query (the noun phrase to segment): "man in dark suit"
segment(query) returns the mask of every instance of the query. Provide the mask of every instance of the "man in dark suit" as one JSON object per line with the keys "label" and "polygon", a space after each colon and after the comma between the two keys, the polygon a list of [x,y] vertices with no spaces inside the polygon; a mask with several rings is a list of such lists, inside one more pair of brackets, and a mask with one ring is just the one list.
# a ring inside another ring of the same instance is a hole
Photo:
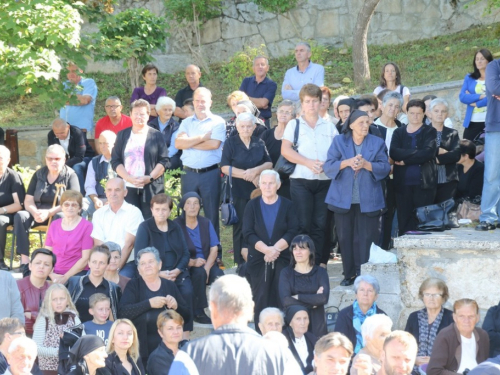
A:
{"label": "man in dark suit", "polygon": [[66,165],[70,167],[74,170],[78,177],[80,184],[81,193],[85,196],[84,186],[86,167],[94,155],[94,152],[88,142],[85,134],[80,128],[71,125],[61,118],[57,118],[52,124],[52,129],[48,134],[48,146],[55,144],[59,144],[65,149],[66,155]]}

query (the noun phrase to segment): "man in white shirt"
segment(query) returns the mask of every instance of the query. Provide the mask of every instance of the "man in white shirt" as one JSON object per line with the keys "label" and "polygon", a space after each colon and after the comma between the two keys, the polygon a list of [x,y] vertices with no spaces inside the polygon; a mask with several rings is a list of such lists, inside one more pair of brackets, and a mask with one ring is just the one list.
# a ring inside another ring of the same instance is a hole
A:
{"label": "man in white shirt", "polygon": [[31,375],[31,371],[35,360],[37,356],[37,347],[35,342],[31,339],[25,336],[21,336],[13,340],[8,349],[7,358],[9,365],[9,367],[3,375]]}
{"label": "man in white shirt", "polygon": [[93,229],[92,236],[94,240],[94,245],[100,245],[107,241],[115,242],[121,246],[122,255],[120,267],[120,274],[132,278],[136,276],[136,269],[134,253],[134,246],[136,234],[138,227],[143,220],[142,212],[136,207],[124,201],[127,191],[124,180],[117,177],[107,181],[105,191],[108,204],[95,212],[93,219]]}

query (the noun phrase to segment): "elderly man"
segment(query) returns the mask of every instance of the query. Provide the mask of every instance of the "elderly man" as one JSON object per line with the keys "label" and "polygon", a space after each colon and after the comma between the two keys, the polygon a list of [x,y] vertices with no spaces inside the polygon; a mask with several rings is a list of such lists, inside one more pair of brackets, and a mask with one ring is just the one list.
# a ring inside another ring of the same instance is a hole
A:
{"label": "elderly man", "polygon": [[287,99],[295,102],[299,102],[299,93],[301,89],[305,84],[312,83],[320,87],[324,85],[324,67],[318,64],[313,63],[310,61],[311,53],[311,48],[309,44],[305,42],[301,42],[295,46],[295,57],[297,62],[297,66],[287,70],[282,87],[282,96],[284,100]]}
{"label": "elderly man", "polygon": [[127,192],[125,181],[120,178],[116,177],[107,181],[105,191],[108,204],[96,211],[93,217],[93,227],[92,236],[94,240],[94,245],[100,245],[107,241],[111,241],[120,245],[122,254],[122,258],[119,268],[124,276],[131,278],[135,277],[136,271],[136,266],[134,262],[134,246],[136,234],[139,224],[144,220],[141,211],[136,207],[126,202],[125,199]]}
{"label": "elderly man", "polygon": [[65,84],[66,89],[73,87],[73,89],[70,96],[76,96],[77,102],[76,104],[68,104],[60,110],[59,116],[71,124],[81,129],[85,129],[89,134],[93,128],[93,123],[95,104],[98,92],[96,84],[94,80],[90,78],[84,78],[80,76],[81,70],[74,64],[70,63],[67,68],[68,71],[67,76],[68,80]]}
{"label": "elderly man", "polygon": [[199,67],[195,65],[191,64],[186,67],[185,73],[186,81],[189,82],[187,86],[177,92],[175,99],[176,109],[175,107],[174,115],[178,117],[181,121],[186,118],[190,116],[190,111],[184,108],[186,101],[193,98],[194,91],[199,87],[204,87],[200,82],[201,75],[201,71]]}
{"label": "elderly man", "polygon": [[0,374],[4,374],[8,367],[8,363],[7,359],[8,349],[13,340],[18,337],[25,335],[25,330],[23,324],[19,319],[7,317],[7,318],[0,319]]}
{"label": "elderly man", "polygon": [[13,340],[8,349],[7,358],[9,365],[8,369],[4,373],[4,375],[30,375],[37,355],[37,345],[32,339],[22,336]]}
{"label": "elderly man", "polygon": [[84,189],[85,171],[89,162],[94,155],[93,150],[89,144],[85,135],[78,127],[70,125],[63,118],[56,118],[52,124],[52,129],[48,134],[48,146],[55,144],[59,144],[64,148],[66,155],[66,160],[65,164],[73,169],[77,175],[79,180],[81,193],[84,194],[85,190]]}
{"label": "elderly man", "polygon": [[225,139],[225,121],[220,117],[213,114],[210,110],[212,103],[210,90],[200,86],[194,93],[194,100],[195,114],[184,121],[180,125],[175,143],[176,148],[183,151],[181,158],[185,174],[181,175],[181,185],[182,195],[192,191],[196,192],[201,196],[204,206],[205,215],[212,223],[219,237],[219,205],[221,180],[219,166],[222,154],[222,146]]}
{"label": "elderly man", "polygon": [[277,308],[273,307],[269,307],[262,310],[259,315],[259,320],[258,325],[263,336],[267,333],[272,331],[281,332],[284,325],[284,315],[282,311]]}
{"label": "elderly man", "polygon": [[277,84],[266,76],[269,69],[268,59],[263,56],[257,56],[253,62],[253,68],[254,76],[244,78],[240,86],[239,90],[244,92],[248,95],[250,99],[260,111],[260,115],[269,129],[270,127],[270,119],[272,115],[271,110],[272,105],[277,89]]}
{"label": "elderly man", "polygon": [[[100,135],[103,131],[107,130],[111,131],[116,134],[120,131],[127,128],[132,126],[132,121],[130,117],[125,115],[121,112],[123,108],[122,104],[120,100],[117,96],[111,96],[106,99],[105,105],[105,110],[107,115],[98,120],[96,124],[94,134],[97,146]],[[101,154],[103,152],[96,147],[97,151]]]}
{"label": "elderly man", "polygon": [[112,150],[116,140],[116,134],[110,130],[105,130],[99,135],[98,143],[101,154],[94,157],[89,164],[85,181],[85,190],[87,195],[84,200],[84,210],[81,215],[86,218],[93,215],[96,210],[102,207],[107,201],[105,191],[101,183],[104,179],[106,181],[117,176],[113,170],[110,163]]}
{"label": "elderly man", "polygon": [[211,373],[219,375],[248,374],[285,374],[287,361],[292,360],[286,353],[286,349],[274,344],[270,341],[263,338],[247,326],[253,315],[253,304],[250,286],[245,279],[235,275],[225,275],[215,281],[210,290],[210,309],[213,325],[215,330],[209,335],[188,343],[181,349],[189,355],[177,355],[168,374],[192,374],[205,373],[209,367]]}

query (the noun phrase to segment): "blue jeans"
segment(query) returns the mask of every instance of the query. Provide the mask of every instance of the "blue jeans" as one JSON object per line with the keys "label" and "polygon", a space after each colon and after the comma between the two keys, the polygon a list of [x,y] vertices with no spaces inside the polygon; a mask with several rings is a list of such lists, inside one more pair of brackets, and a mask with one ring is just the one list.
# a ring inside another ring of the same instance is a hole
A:
{"label": "blue jeans", "polygon": [[80,191],[84,197],[85,195],[85,178],[87,167],[87,166],[93,158],[89,157],[84,157],[83,161],[79,163],[73,165],[72,168],[75,172],[78,178],[80,186]]}
{"label": "blue jeans", "polygon": [[119,274],[123,275],[123,276],[131,278],[135,278],[138,277],[137,265],[136,265],[134,260],[126,263],[123,268],[119,271]]}
{"label": "blue jeans", "polygon": [[485,159],[485,163],[484,182],[481,203],[481,209],[480,222],[484,221],[489,223],[493,223],[499,219],[498,215],[500,212],[500,147],[500,132],[486,132],[485,139],[485,147],[484,151]]}

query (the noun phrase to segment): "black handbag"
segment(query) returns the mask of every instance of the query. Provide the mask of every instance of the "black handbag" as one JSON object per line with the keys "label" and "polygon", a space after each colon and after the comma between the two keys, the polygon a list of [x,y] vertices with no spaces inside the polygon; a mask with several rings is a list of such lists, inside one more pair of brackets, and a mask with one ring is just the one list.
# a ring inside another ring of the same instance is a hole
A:
{"label": "black handbag", "polygon": [[[220,209],[221,215],[221,220],[223,224],[227,226],[232,225],[238,223],[238,218],[235,207],[234,207],[232,191],[232,166],[229,166],[229,174],[226,178],[222,202]],[[229,191],[229,196],[228,193],[228,189]]]}
{"label": "black handbag", "polygon": [[450,225],[448,214],[454,205],[454,201],[451,197],[450,199],[440,203],[427,206],[419,207],[416,210],[417,219],[419,220],[418,229],[422,231],[444,231],[448,227],[449,229]]}
{"label": "black handbag", "polygon": [[[289,176],[295,171],[296,164],[289,161],[282,155],[280,155],[273,169],[281,175],[279,176]],[[296,118],[296,126],[294,134],[294,140],[291,148],[296,152],[298,148],[297,141],[298,143],[299,127],[300,121]]]}
{"label": "black handbag", "polygon": [[[334,306],[330,306],[330,307],[325,308],[325,315],[327,327],[327,331],[329,332],[333,332],[334,331],[339,312],[338,308]],[[332,311],[332,310],[336,310],[337,311]]]}

